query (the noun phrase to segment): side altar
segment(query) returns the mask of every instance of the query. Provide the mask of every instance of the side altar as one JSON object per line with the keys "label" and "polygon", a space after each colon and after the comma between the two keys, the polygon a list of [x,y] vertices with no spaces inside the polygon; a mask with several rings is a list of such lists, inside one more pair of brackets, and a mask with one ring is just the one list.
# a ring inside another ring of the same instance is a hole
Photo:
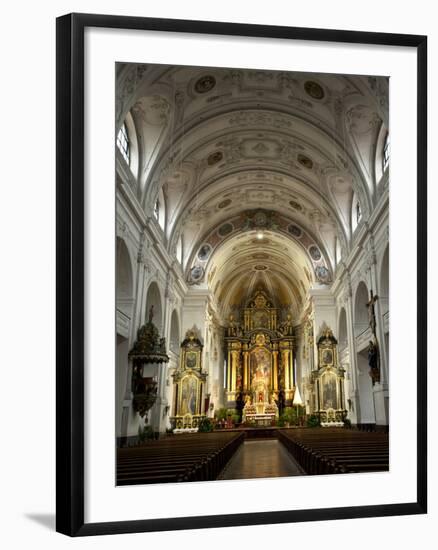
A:
{"label": "side altar", "polygon": [[173,375],[174,391],[173,416],[170,419],[175,433],[192,432],[197,432],[200,422],[205,416],[203,405],[205,398],[205,386],[207,377],[207,373],[202,369],[202,352],[203,346],[199,338],[193,331],[189,331],[181,344],[180,351],[180,361],[179,366]]}
{"label": "side altar", "polygon": [[231,316],[225,333],[226,369],[226,394],[227,408],[237,409],[244,422],[259,425],[269,425],[278,417],[284,407],[292,405],[295,385],[293,362],[294,358],[294,339],[291,315],[287,315],[283,322],[279,322],[279,309],[275,308],[264,291],[258,290],[241,311],[238,320]]}
{"label": "side altar", "polygon": [[315,387],[317,408],[316,412],[319,416],[322,427],[342,427],[347,414],[345,403],[344,377],[345,371],[339,364],[338,355],[338,343],[331,330],[327,327],[323,332],[317,342],[318,356],[318,364],[317,369],[312,372],[312,379]]}

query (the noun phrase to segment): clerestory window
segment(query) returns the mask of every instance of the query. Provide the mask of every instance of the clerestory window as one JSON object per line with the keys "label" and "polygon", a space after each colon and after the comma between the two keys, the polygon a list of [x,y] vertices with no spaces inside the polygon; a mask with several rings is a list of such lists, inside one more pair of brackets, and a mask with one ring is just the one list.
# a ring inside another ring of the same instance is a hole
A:
{"label": "clerestory window", "polygon": [[123,123],[122,127],[121,127],[117,136],[117,145],[121,153],[128,165],[130,165],[130,143],[128,134],[127,129],[125,123]]}
{"label": "clerestory window", "polygon": [[383,155],[382,160],[383,168],[383,172],[386,170],[389,164],[390,153],[390,149],[389,132],[386,137],[383,149]]}

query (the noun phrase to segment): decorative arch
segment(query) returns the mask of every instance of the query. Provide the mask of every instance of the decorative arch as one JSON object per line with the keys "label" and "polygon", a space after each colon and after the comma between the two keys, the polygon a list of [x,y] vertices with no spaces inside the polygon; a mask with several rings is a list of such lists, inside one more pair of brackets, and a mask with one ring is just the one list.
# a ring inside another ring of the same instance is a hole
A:
{"label": "decorative arch", "polygon": [[132,106],[131,111],[138,127],[141,128],[140,137],[142,162],[139,177],[143,203],[154,170],[153,169],[162,148],[166,143],[167,138],[171,124],[172,106],[168,99],[161,95],[151,93],[146,96],[139,97]]}
{"label": "decorative arch", "polygon": [[[343,236],[348,241],[349,204],[353,190],[358,194],[365,219],[371,208],[375,184],[374,163],[383,118],[367,85],[358,81],[339,107],[345,125],[334,132],[323,116],[319,120],[314,109],[311,117],[303,117],[302,111],[312,107],[313,98],[307,96],[305,101],[279,101],[279,95],[286,86],[298,87],[301,94],[305,76],[296,74],[292,82],[290,75],[272,72],[260,73],[255,80],[251,72],[238,69],[209,69],[207,74],[199,67],[129,64],[118,69],[117,119],[120,124],[131,113],[139,134],[140,164],[138,179],[141,190],[140,201],[149,216],[160,189],[169,183],[179,188],[175,194],[181,201],[168,200],[166,224],[170,243],[173,238],[172,228],[177,228],[176,211],[190,212],[194,196],[199,197],[215,178],[238,171],[249,178],[251,171],[274,171],[276,179],[290,175],[320,198],[332,193],[336,200],[325,201],[324,208],[338,224]],[[329,89],[352,85],[345,76],[328,76],[321,79],[322,93],[329,95]],[[257,92],[257,83],[268,79],[270,84],[262,98]],[[184,182],[177,179],[188,164],[196,167]],[[334,253],[327,248],[327,258],[333,264]],[[261,127],[267,144],[258,141]],[[347,148],[345,135],[352,143]],[[328,182],[327,173],[333,181]],[[250,86],[240,86],[244,82]]]}
{"label": "decorative arch", "polygon": [[166,65],[153,65],[126,63],[120,70],[117,70],[117,89],[119,93],[116,98],[116,126],[120,127],[128,112],[144,97],[162,97],[170,105],[174,104],[175,89],[169,82],[157,82],[159,77],[166,69]]}
{"label": "decorative arch", "polygon": [[[382,120],[378,112],[377,107],[371,97],[359,97],[353,94],[350,99],[346,101],[345,108],[345,123],[346,135],[348,139],[358,167],[363,178],[367,183],[367,194],[370,198],[374,194],[376,185],[375,170],[374,171],[376,145]],[[363,202],[364,197],[360,196],[360,200]],[[363,207],[365,211],[365,203]]]}
{"label": "decorative arch", "polygon": [[322,243],[315,240],[311,234],[293,220],[273,210],[255,209],[243,212],[226,220],[209,229],[207,233],[197,240],[193,248],[186,270],[186,275],[189,283],[196,283],[203,279],[209,262],[217,249],[240,234],[254,232],[256,240],[260,238],[259,233],[277,233],[285,235],[299,246],[307,257],[309,266],[311,266],[316,280],[323,283],[331,282],[333,272],[333,268],[329,260],[329,256]]}

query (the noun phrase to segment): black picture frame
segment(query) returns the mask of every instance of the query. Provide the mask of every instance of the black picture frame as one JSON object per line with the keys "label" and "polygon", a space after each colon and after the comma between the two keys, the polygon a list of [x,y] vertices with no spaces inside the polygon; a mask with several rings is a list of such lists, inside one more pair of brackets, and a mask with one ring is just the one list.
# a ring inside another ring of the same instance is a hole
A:
{"label": "black picture frame", "polygon": [[[57,357],[56,389],[57,393],[57,467],[56,530],[70,536],[77,536],[282,523],[414,514],[422,514],[427,512],[427,371],[427,207],[427,37],[423,36],[216,22],[82,14],[68,14],[57,19],[56,68],[57,101],[56,105],[57,159]],[[221,515],[152,519],[98,523],[84,523],[84,160],[84,30],[88,27],[146,30],[313,41],[407,47],[417,49],[417,272],[418,277],[417,296],[418,309],[417,320],[417,500],[409,503]]]}

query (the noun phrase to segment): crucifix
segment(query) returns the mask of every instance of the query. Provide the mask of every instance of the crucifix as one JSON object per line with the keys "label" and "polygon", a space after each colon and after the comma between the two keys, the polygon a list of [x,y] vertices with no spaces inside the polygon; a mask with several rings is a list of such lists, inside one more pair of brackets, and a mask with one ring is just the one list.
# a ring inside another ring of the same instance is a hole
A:
{"label": "crucifix", "polygon": [[370,299],[367,303],[366,305],[368,310],[369,326],[370,326],[374,337],[376,337],[376,322],[375,309],[374,305],[378,299],[378,295],[373,295],[373,292],[371,288],[370,293]]}

